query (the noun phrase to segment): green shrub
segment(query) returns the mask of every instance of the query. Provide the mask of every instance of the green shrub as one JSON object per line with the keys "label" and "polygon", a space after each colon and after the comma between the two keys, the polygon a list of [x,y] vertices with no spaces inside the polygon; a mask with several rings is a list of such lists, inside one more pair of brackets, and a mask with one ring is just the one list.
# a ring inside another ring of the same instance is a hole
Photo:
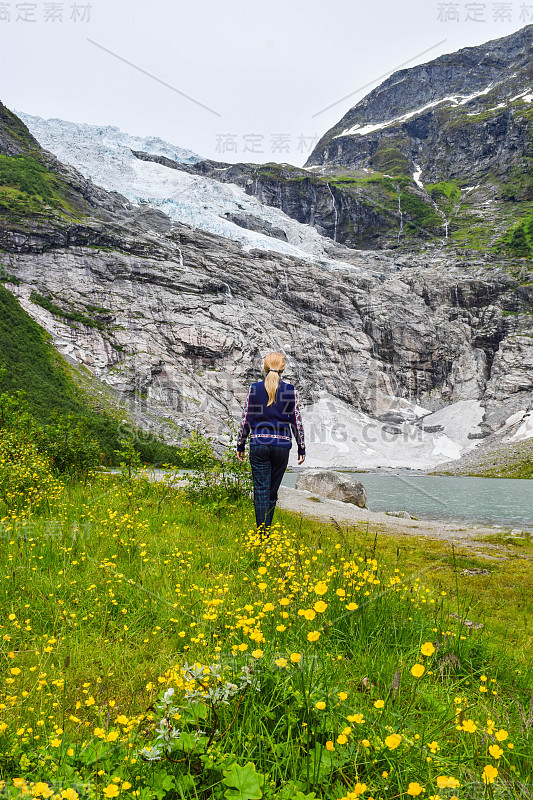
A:
{"label": "green shrub", "polygon": [[98,467],[102,459],[102,452],[99,444],[91,435],[87,420],[76,418],[72,413],[63,418],[55,411],[51,418],[50,423],[41,428],[37,440],[37,445],[50,459],[53,468],[60,473],[80,478],[86,478],[90,472]]}
{"label": "green shrub", "polygon": [[14,396],[3,393],[0,397],[0,518],[5,515],[9,518],[24,516],[31,512],[38,512],[45,508],[49,508],[51,502],[58,498],[62,487],[55,475],[49,455],[41,449],[36,441],[37,425],[29,413],[23,395],[19,394]]}
{"label": "green shrub", "polygon": [[190,500],[197,504],[205,506],[217,513],[229,506],[237,504],[249,498],[252,490],[252,480],[250,467],[247,460],[241,462],[237,457],[237,453],[234,444],[234,435],[230,435],[230,442],[219,460],[216,456],[213,444],[207,439],[196,434],[184,449],[194,453],[196,461],[195,471],[186,476],[187,484],[185,491]]}
{"label": "green shrub", "polygon": [[46,297],[32,291],[30,297],[31,302],[44,308],[54,315],[70,321],[78,322],[89,327],[93,327],[103,331],[105,324],[100,321],[78,311],[71,312],[63,309],[52,301],[51,297]]}
{"label": "green shrub", "polygon": [[[74,415],[75,420],[84,420],[88,435],[98,442],[104,461],[109,464],[117,464],[115,452],[121,439],[121,424],[107,412],[97,412],[90,407],[90,401],[84,398],[68,371],[66,363],[54,349],[46,332],[22,309],[14,296],[0,284],[0,366],[7,367],[0,379],[0,389],[12,394],[22,390],[25,394],[28,412],[41,424],[47,424],[55,412],[63,416]],[[168,445],[154,437],[141,437],[136,430],[137,447],[143,460],[149,463],[160,464],[164,463],[181,464],[178,448]],[[89,311],[96,313],[105,310],[95,307],[88,307]],[[84,324],[96,324],[92,319]]]}
{"label": "green shrub", "polygon": [[533,212],[528,214],[515,226],[509,229],[499,242],[514,255],[518,257],[528,257],[533,255]]}

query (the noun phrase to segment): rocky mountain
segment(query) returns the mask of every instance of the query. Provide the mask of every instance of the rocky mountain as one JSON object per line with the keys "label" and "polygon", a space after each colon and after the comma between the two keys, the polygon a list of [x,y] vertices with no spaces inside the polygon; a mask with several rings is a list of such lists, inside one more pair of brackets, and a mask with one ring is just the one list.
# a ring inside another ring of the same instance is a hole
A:
{"label": "rocky mountain", "polygon": [[439,240],[458,252],[478,252],[495,261],[533,256],[533,228],[531,205],[533,198],[532,122],[533,108],[533,25],[528,26],[508,37],[440,57],[424,65],[397,72],[355,106],[320,140],[303,169],[286,164],[226,164],[202,159],[188,166],[162,155],[135,150],[137,157],[194,175],[240,186],[248,195],[317,230],[322,235],[353,249],[427,247]]}
{"label": "rocky mountain", "polygon": [[395,73],[345,114],[343,118],[321,138],[308,161],[308,166],[334,164],[351,169],[364,167],[383,168],[424,177],[426,183],[455,179],[477,182],[493,169],[501,175],[516,167],[522,167],[527,156],[533,96],[533,24],[509,36],[440,57],[428,63]]}
{"label": "rocky mountain", "polygon": [[[433,236],[439,226],[456,246],[486,251],[491,248],[499,255],[533,256],[531,233],[531,203],[533,196],[533,24],[509,36],[440,57],[428,63],[395,73],[350,110],[317,144],[306,165],[319,171],[334,169],[342,171],[346,181],[364,171],[382,186],[388,175],[395,179],[399,190],[399,201],[409,220],[413,204],[432,203],[435,214],[428,207],[423,227]],[[522,218],[526,224],[526,236],[514,233]]]}
{"label": "rocky mountain", "polygon": [[[154,140],[141,140],[130,137],[117,129],[75,124],[54,119],[45,120],[22,113],[21,117],[43,146],[49,149],[61,160],[77,168],[85,177],[110,191],[118,191],[136,205],[146,204],[163,212],[175,221],[240,242],[246,247],[271,250],[303,258],[316,258],[324,262],[330,257],[342,258],[341,249],[310,226],[301,224],[292,217],[237,188],[234,181],[219,181],[217,169],[213,170],[215,178],[192,168],[191,164],[200,162],[174,146]],[[148,151],[137,149],[149,145]]]}
{"label": "rocky mountain", "polygon": [[[323,162],[301,170],[287,165],[218,165],[186,156],[167,143],[132,148],[116,132],[102,137],[84,125],[69,151],[70,124],[27,118],[34,135],[85,172],[85,176],[42,148],[20,119],[0,105],[0,278],[26,311],[48,331],[61,354],[86,367],[95,383],[112,388],[121,414],[127,412],[137,424],[174,442],[195,428],[224,439],[224,421],[237,418],[248,382],[258,376],[262,357],[269,349],[283,349],[289,356],[289,377],[298,382],[304,402],[311,465],[429,467],[459,457],[476,447],[530,438],[533,413],[533,282],[528,258],[476,244],[480,251],[456,242],[453,222],[445,238],[438,202],[428,188],[430,151],[421,149],[403,173],[388,166],[386,174],[354,160],[349,167],[333,161],[332,138],[325,137],[312,158]],[[376,201],[387,180],[397,205],[410,195],[439,217],[439,237],[408,229],[409,219]],[[522,156],[522,122],[530,106],[525,91],[508,113],[517,120],[513,166]],[[531,26],[509,43],[493,43],[498,54],[516,52],[513,69],[520,70],[520,54],[531,36]],[[506,203],[525,214],[529,199],[492,197],[489,209]],[[392,104],[387,120],[411,110],[409,91],[402,107]],[[463,113],[461,106],[436,106],[427,113]],[[482,192],[495,192],[496,181],[486,171]],[[346,235],[348,215],[360,225],[353,239]],[[346,133],[347,153],[365,138]],[[485,236],[495,238],[494,227],[485,233],[488,215],[476,223]],[[474,87],[464,82],[464,92],[481,91],[481,77]],[[476,193],[456,183],[462,199]],[[388,136],[388,126],[363,136]],[[410,235],[428,246],[407,247]],[[442,189],[453,204],[455,189]],[[372,249],[353,248],[364,239]],[[463,91],[458,81],[449,91]],[[416,162],[416,181],[409,172]],[[347,120],[353,128],[360,117]]]}

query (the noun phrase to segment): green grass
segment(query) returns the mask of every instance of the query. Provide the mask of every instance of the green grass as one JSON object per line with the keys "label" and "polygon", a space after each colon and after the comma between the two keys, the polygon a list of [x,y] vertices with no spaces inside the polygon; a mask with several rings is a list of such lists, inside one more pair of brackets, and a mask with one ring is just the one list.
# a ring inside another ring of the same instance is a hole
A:
{"label": "green grass", "polygon": [[403,191],[401,194],[401,203],[402,211],[412,220],[407,222],[406,227],[408,232],[417,233],[431,231],[435,234],[437,229],[443,229],[443,220],[432,205],[411,192]]}
{"label": "green grass", "polygon": [[531,257],[533,254],[533,210],[522,217],[519,222],[510,228],[502,238],[501,242],[506,249],[513,255],[519,257]]}
{"label": "green grass", "polygon": [[43,215],[47,217],[64,216],[80,218],[83,214],[80,204],[81,198],[76,198],[64,180],[50,169],[33,153],[11,157],[0,154],[0,214],[8,217],[27,217]]}
{"label": "green grass", "polygon": [[427,184],[426,188],[433,200],[437,205],[445,214],[448,219],[452,216],[462,196],[461,190],[455,180],[451,181],[443,181],[433,184]]}
{"label": "green grass", "polygon": [[0,155],[0,184],[10,186],[29,196],[38,196],[46,200],[53,200],[53,178],[50,172],[39,162],[30,156],[26,155],[11,157]]}
{"label": "green grass", "polygon": [[[36,292],[32,292],[30,296],[31,301],[47,310],[54,315],[60,317],[69,321],[78,322],[83,325],[101,330],[105,330],[107,326],[100,320],[78,311],[68,311],[59,306],[49,297],[43,296]],[[102,310],[97,307],[89,306],[86,308],[94,314],[102,314]]]}
{"label": "green grass", "polygon": [[379,172],[384,173],[401,176],[410,176],[410,162],[402,148],[408,147],[409,141],[406,139],[389,139],[383,138],[380,142],[377,150],[368,163]]}
{"label": "green grass", "polygon": [[[0,648],[3,688],[0,700],[0,777],[14,793],[12,779],[45,783],[59,793],[73,787],[88,797],[161,798],[275,798],[279,800],[357,796],[383,798],[416,796],[420,784],[428,796],[438,793],[437,777],[450,776],[462,784],[457,796],[517,797],[532,777],[532,740],[527,714],[531,685],[531,572],[521,560],[494,561],[472,552],[453,552],[446,543],[382,533],[359,526],[343,529],[277,512],[284,525],[266,544],[258,545],[251,536],[252,509],[249,503],[212,512],[167,486],[103,476],[84,485],[67,485],[46,514],[3,524]],[[224,688],[230,678],[236,687],[227,704],[207,699],[207,672],[190,686],[200,693],[188,701],[183,684],[189,663],[221,664],[221,680],[210,673],[211,685]],[[168,756],[149,763],[139,754],[155,744],[169,703],[169,722],[181,731]],[[491,576],[463,577],[460,570],[487,565]],[[499,770],[495,781],[486,788],[481,776],[486,764]],[[467,631],[463,619],[484,621],[487,629]],[[176,691],[166,705],[158,699],[168,686]],[[250,668],[254,684],[245,688],[242,667]],[[421,678],[410,673],[414,663],[426,667]],[[506,544],[492,545],[507,556]],[[507,626],[514,639],[500,635]]]}
{"label": "green grass", "polygon": [[[527,532],[522,540],[503,533],[492,539],[485,537],[475,541],[474,556],[471,543],[456,543],[452,549],[451,543],[434,539],[424,533],[424,525],[420,523],[420,536],[415,533],[393,532],[378,525],[359,525],[355,527],[336,527],[336,536],[345,546],[362,549],[365,554],[373,554],[382,563],[393,564],[409,575],[418,574],[422,576],[424,583],[437,593],[445,590],[449,597],[464,604],[464,616],[485,626],[496,647],[505,643],[523,663],[527,664],[533,650],[533,634],[530,629],[533,616],[533,574],[531,568],[533,557],[533,544]],[[307,539],[313,539],[324,526],[306,519],[302,524],[302,534]],[[490,576],[464,576],[461,571],[474,568],[488,569]],[[279,512],[290,528],[299,524],[297,516],[284,512]]]}

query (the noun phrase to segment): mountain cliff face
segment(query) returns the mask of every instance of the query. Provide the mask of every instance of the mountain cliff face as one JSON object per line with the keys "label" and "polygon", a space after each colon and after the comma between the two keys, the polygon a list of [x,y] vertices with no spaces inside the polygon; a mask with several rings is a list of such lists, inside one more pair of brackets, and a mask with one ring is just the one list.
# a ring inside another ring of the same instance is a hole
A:
{"label": "mountain cliff face", "polygon": [[522,166],[528,150],[533,96],[533,24],[510,36],[443,56],[429,63],[395,73],[348,112],[318,143],[308,161],[308,165],[337,164],[345,167],[384,166],[384,159],[396,159],[413,172],[419,164],[427,183],[454,178],[476,180],[494,168],[500,175],[514,166]]}
{"label": "mountain cliff face", "polygon": [[449,249],[478,252],[493,260],[533,256],[533,65],[533,25],[510,36],[444,56],[429,63],[395,73],[347,113],[319,142],[303,169],[284,164],[225,164],[206,160],[187,165],[159,154],[135,151],[136,157],[211,180],[235,184],[264,204],[274,207],[301,223],[314,227],[320,234],[353,249],[427,247],[443,240]]}
{"label": "mountain cliff face", "polygon": [[[429,63],[395,73],[354,107],[319,141],[306,166],[320,170],[342,170],[353,176],[366,169],[381,183],[383,176],[389,175],[396,180],[400,203],[408,215],[414,203],[432,203],[435,214],[426,214],[426,232],[435,234],[439,225],[438,216],[451,245],[488,252],[492,249],[498,256],[532,256],[533,248],[530,227],[533,192],[533,27],[529,25],[511,36],[441,57]],[[521,222],[526,229],[513,237]]]}
{"label": "mountain cliff face", "polygon": [[[304,402],[311,464],[432,466],[460,456],[480,443],[524,435],[533,407],[533,293],[527,257],[506,258],[485,248],[483,256],[453,242],[453,222],[446,240],[439,205],[420,176],[442,177],[423,159],[424,138],[417,154],[416,182],[410,174],[411,162],[392,178],[364,166],[350,167],[335,163],[367,136],[388,136],[387,126],[362,137],[346,133],[347,148],[340,155],[326,136],[313,156],[322,166],[300,170],[284,165],[216,165],[212,162],[179,161],[180,153],[157,145],[152,151],[121,152],[136,181],[131,197],[101,188],[41,148],[18,117],[0,106],[0,279],[18,298],[23,308],[52,334],[55,345],[66,356],[86,366],[97,379],[113,387],[136,423],[176,441],[195,428],[224,439],[224,420],[237,418],[248,382],[258,376],[262,356],[270,349],[282,349],[289,355],[289,378],[298,383]],[[377,206],[376,193],[390,191],[396,205],[416,196],[442,227],[435,244],[414,254],[398,243],[399,222],[407,230],[410,217]],[[84,170],[98,161],[108,189],[129,190],[122,172],[106,171],[105,154],[92,159],[85,152],[77,157]],[[512,113],[518,120],[514,165],[522,156],[521,121],[529,102],[525,93]],[[186,201],[196,216],[192,227],[178,204],[179,191],[193,191],[201,187],[200,199]],[[352,249],[357,242],[342,233],[351,218],[358,237],[373,245],[373,250]],[[449,207],[477,191],[443,189]],[[519,71],[526,35],[514,39],[515,69]],[[402,106],[392,104],[390,114],[410,112],[410,89]],[[494,214],[492,201],[477,226],[485,228]],[[481,91],[478,85],[454,83],[452,91]],[[486,178],[482,192],[493,193],[497,180]],[[517,198],[504,201],[526,210],[528,200]],[[205,207],[205,229],[198,229],[202,203]],[[46,130],[43,122],[32,122],[32,130]],[[359,125],[357,114],[343,124]],[[448,66],[450,78],[460,68]],[[387,241],[397,249],[382,249]],[[378,124],[371,115],[365,124]]]}

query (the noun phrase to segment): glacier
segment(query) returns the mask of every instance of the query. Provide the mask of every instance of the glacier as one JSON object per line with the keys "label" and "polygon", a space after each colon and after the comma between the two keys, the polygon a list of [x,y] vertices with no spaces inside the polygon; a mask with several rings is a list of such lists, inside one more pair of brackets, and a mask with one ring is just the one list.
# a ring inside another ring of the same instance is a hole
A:
{"label": "glacier", "polygon": [[[16,112],[39,143],[61,161],[75,167],[82,175],[108,191],[117,191],[136,205],[147,204],[162,211],[172,219],[188,226],[239,242],[245,250],[256,249],[273,251],[286,255],[317,262],[330,269],[341,268],[361,270],[352,264],[330,257],[331,241],[321,235],[311,226],[297,222],[278,209],[263,204],[236,185],[220,183],[210,178],[194,175],[134,156],[133,150],[164,156],[180,163],[194,163],[201,160],[200,156],[155,137],[142,138],[131,136],[112,126],[98,126],[55,119],[45,119],[22,112]],[[240,214],[245,213],[285,231],[287,241],[245,229],[225,218],[226,214]]]}

